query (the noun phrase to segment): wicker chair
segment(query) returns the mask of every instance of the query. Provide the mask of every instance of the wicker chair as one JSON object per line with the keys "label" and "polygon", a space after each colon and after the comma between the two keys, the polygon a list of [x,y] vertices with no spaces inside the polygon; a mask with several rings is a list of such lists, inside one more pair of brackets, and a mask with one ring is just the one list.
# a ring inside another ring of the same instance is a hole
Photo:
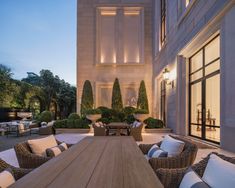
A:
{"label": "wicker chair", "polygon": [[[19,165],[21,168],[32,169],[39,167],[41,165],[51,159],[51,157],[46,157],[37,155],[33,153],[30,147],[27,142],[25,142],[19,143],[14,146],[14,148],[19,164]],[[70,147],[73,145],[71,144],[67,144],[68,147]],[[62,143],[58,141],[57,141],[58,144]]]}
{"label": "wicker chair", "polygon": [[39,135],[49,135],[57,133],[56,132],[54,126],[50,125],[51,126],[40,127],[39,130]]}
{"label": "wicker chair", "polygon": [[0,172],[2,172],[6,169],[10,168],[12,170],[14,178],[16,179],[14,180],[18,180],[19,179],[30,172],[31,172],[31,169],[27,169],[19,168],[12,166],[4,161],[5,160],[0,159]]}
{"label": "wicker chair", "polygon": [[[182,141],[185,142],[185,145],[183,150],[181,154],[178,155],[173,157],[159,158],[153,158],[149,159],[149,162],[153,169],[156,170],[160,168],[166,168],[170,169],[175,168],[183,168],[192,165],[195,159],[197,154],[198,148],[196,145],[189,141],[185,139],[177,137],[172,136],[170,136],[174,138]],[[149,150],[153,145],[154,144],[140,144],[139,146],[143,153],[146,154],[147,154]],[[156,143],[160,148],[161,142],[157,143]]]}
{"label": "wicker chair", "polygon": [[98,127],[94,124],[92,124],[92,125],[94,129],[94,136],[106,136],[108,133],[105,127]]}
{"label": "wicker chair", "polygon": [[143,124],[139,125],[141,126],[135,127],[131,127],[130,130],[130,136],[133,136],[136,142],[137,141],[142,141],[143,140],[142,135]]}
{"label": "wicker chair", "polygon": [[[156,173],[165,188],[178,188],[183,178],[183,177],[187,170],[187,168],[173,169],[161,169],[163,168],[156,170]],[[212,153],[211,154],[208,155],[208,156],[198,163],[191,166],[194,171],[201,177],[203,176],[204,172],[210,156]],[[235,164],[235,158],[228,157],[217,153],[212,152],[215,154],[224,160],[225,160],[231,163]]]}

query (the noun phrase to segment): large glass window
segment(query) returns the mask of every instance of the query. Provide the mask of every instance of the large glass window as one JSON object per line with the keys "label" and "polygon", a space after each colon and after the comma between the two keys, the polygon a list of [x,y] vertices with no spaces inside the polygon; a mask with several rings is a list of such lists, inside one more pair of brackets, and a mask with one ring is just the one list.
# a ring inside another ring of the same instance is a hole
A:
{"label": "large glass window", "polygon": [[161,0],[161,30],[160,37],[161,45],[163,46],[166,40],[166,0]]}
{"label": "large glass window", "polygon": [[219,51],[220,47],[220,38],[221,37],[217,36],[207,44],[194,55],[190,59],[190,63],[189,67],[190,71],[189,79],[190,85],[190,112],[189,116],[190,116],[189,128],[190,132],[189,134],[200,138],[218,143],[220,142],[220,55]]}

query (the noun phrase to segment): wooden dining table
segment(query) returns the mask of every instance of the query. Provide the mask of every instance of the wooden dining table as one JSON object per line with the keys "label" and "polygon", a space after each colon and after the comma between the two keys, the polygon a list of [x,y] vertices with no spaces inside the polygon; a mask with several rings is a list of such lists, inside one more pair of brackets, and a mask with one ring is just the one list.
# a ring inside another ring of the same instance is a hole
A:
{"label": "wooden dining table", "polygon": [[116,135],[119,136],[121,135],[121,131],[122,129],[126,129],[127,131],[127,135],[130,135],[130,131],[131,125],[128,124],[123,122],[112,122],[104,126],[109,130],[111,129],[115,129],[116,131]]}
{"label": "wooden dining table", "polygon": [[132,137],[124,137],[119,136],[115,137],[87,137],[64,152],[58,156],[45,163],[14,183],[10,188],[24,188],[28,187],[33,188],[42,188],[46,187],[53,188],[57,188],[61,187],[68,188],[140,188],[163,188],[161,183],[141,151]]}

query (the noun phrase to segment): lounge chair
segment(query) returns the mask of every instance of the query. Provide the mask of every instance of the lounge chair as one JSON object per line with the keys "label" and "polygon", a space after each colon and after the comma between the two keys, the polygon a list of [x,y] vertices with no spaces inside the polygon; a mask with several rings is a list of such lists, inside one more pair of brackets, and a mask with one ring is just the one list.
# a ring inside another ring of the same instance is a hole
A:
{"label": "lounge chair", "polygon": [[[183,168],[192,165],[196,157],[196,156],[198,149],[196,145],[189,141],[185,139],[177,137],[171,136],[171,137],[179,140],[184,142],[185,143],[183,151],[178,155],[173,157],[157,158],[150,158],[149,161],[150,164],[154,170],[156,170],[160,168],[169,168],[167,169],[176,168]],[[139,147],[144,154],[147,154],[149,150],[154,144],[140,144]],[[156,143],[160,148],[161,142],[157,143]]]}
{"label": "lounge chair", "polygon": [[12,166],[4,161],[5,160],[0,159],[0,172],[2,172],[7,169],[10,168],[12,170],[14,178],[16,179],[14,180],[17,180],[21,178],[25,175],[29,173],[30,171],[31,173],[31,169],[27,169],[19,168]]}
{"label": "lounge chair", "polygon": [[106,136],[108,134],[106,128],[103,126],[99,126],[99,127],[94,124],[92,124],[92,125],[94,129],[94,136]]}
{"label": "lounge chair", "polygon": [[[33,153],[27,141],[25,142],[19,143],[14,146],[15,151],[19,164],[19,165],[21,168],[32,169],[39,167],[41,165],[51,159],[51,157],[46,157],[37,155]],[[67,144],[68,147],[70,147],[73,145],[71,144]],[[57,143],[59,144],[63,143],[57,140]]]}
{"label": "lounge chair", "polygon": [[143,140],[142,136],[143,122],[140,126],[136,127],[131,127],[130,130],[130,136],[133,136],[136,142],[137,141],[142,141]]}
{"label": "lounge chair", "polygon": [[[165,169],[159,168],[161,169],[156,170],[156,173],[165,188],[178,188],[188,168],[170,169]],[[198,163],[191,166],[191,167],[201,178],[203,175],[210,157],[210,153],[208,156]],[[225,156],[217,153],[212,153],[218,156],[224,160],[229,162],[235,164],[235,158]]]}

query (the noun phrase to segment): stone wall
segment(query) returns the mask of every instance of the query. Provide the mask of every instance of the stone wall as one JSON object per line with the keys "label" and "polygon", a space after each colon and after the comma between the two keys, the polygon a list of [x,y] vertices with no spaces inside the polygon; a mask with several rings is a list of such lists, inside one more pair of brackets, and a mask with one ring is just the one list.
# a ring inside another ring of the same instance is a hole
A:
{"label": "stone wall", "polygon": [[[124,90],[127,88],[135,88],[137,91],[141,80],[145,80],[150,107],[151,108],[152,98],[151,100],[152,82],[152,0],[78,0],[77,39],[77,100],[77,105],[78,113],[80,110],[80,103],[82,91],[83,84],[86,80],[90,80],[92,84],[96,107],[99,105],[100,97],[101,94],[99,92],[101,87],[104,87],[108,89],[112,88],[112,84],[117,76],[119,80],[123,94],[124,96]],[[127,6],[134,7],[144,7],[144,64],[118,64],[106,65],[96,63],[96,7],[105,7],[117,7],[121,6],[123,7]]]}

